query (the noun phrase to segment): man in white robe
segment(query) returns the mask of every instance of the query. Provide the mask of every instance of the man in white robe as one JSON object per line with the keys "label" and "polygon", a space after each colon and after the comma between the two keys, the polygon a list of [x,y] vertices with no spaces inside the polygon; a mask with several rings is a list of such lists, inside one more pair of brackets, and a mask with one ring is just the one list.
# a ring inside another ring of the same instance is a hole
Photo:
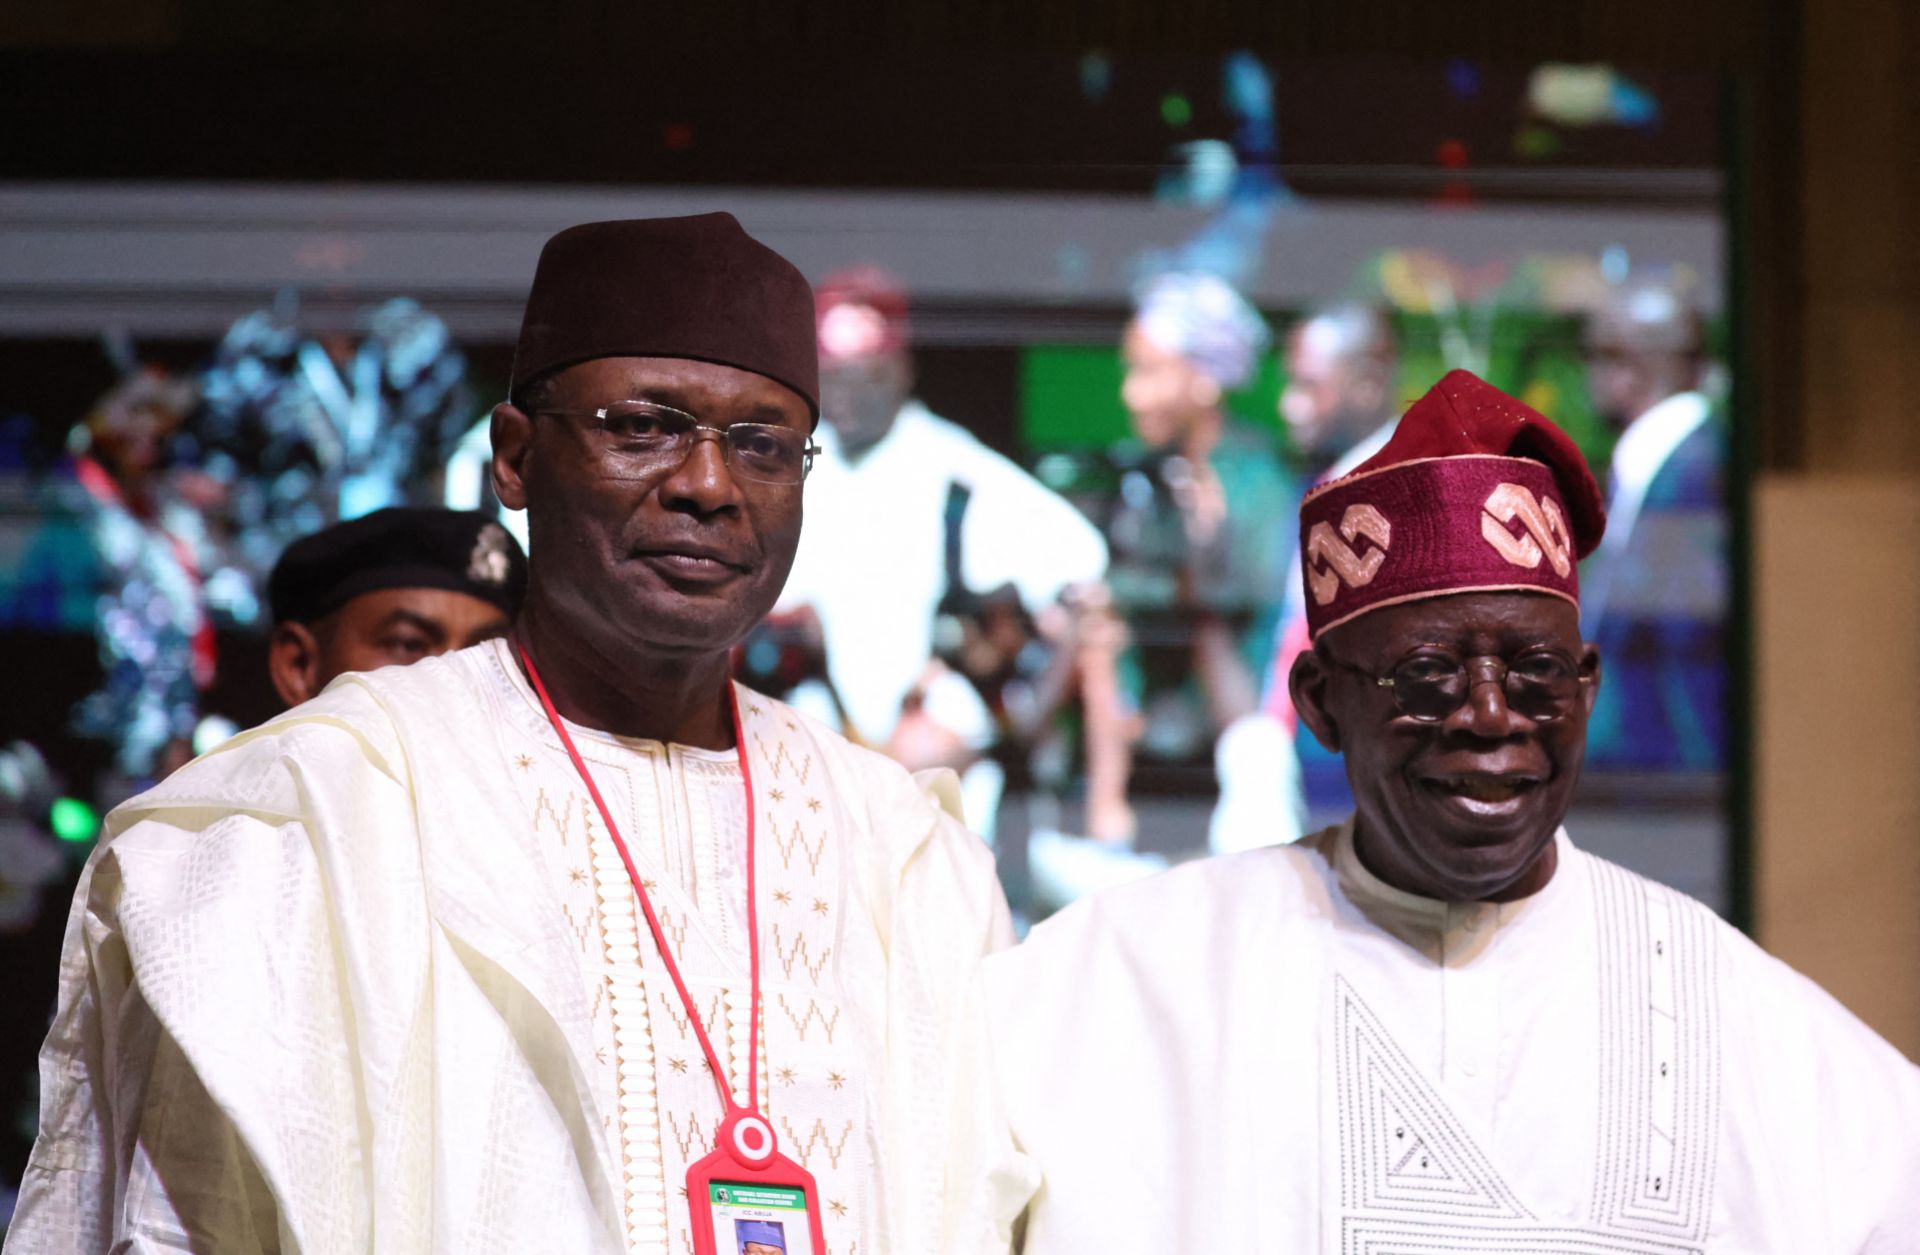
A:
{"label": "man in white robe", "polygon": [[[229,743],[113,813],[70,915],[59,1009],[42,1058],[43,1117],[6,1252],[684,1252],[692,1240],[686,1170],[713,1147],[722,1109],[691,1020],[669,980],[611,836],[557,732],[567,729],[623,834],[736,1101],[764,1110],[783,1153],[810,1171],[830,1251],[936,1250],[956,1009],[978,957],[1009,936],[987,851],[952,819],[951,776],[917,783],[901,769],[727,680],[728,651],[773,603],[797,545],[806,440],[816,415],[811,293],[797,270],[719,215],[573,227],[548,242],[530,296],[509,401],[494,412],[495,478],[503,503],[529,511],[536,558],[514,635],[407,667],[344,676],[318,698]],[[748,918],[758,911],[760,1072],[751,1094]],[[536,661],[558,714],[550,722],[531,690],[520,652]],[[754,807],[757,901],[747,902],[748,805]]]}
{"label": "man in white robe", "polygon": [[828,679],[838,705],[796,696],[795,702],[843,719],[849,734],[915,768],[946,764],[961,769],[971,826],[990,837],[1003,781],[1002,767],[985,753],[1000,732],[993,713],[968,677],[936,660],[936,624],[965,595],[1010,592],[1028,614],[1043,614],[1071,590],[1094,584],[1106,574],[1108,554],[1102,534],[1077,508],[959,424],[937,414],[913,395],[912,324],[906,291],[881,270],[860,268],[826,278],[817,292],[823,422],[817,438],[823,447],[809,486],[809,521],[780,609],[810,609],[818,620]]}
{"label": "man in white robe", "polygon": [[1298,844],[1216,857],[1078,904],[983,966],[981,1046],[960,1113],[971,1144],[949,1181],[973,1207],[967,1250],[1004,1250],[1022,1232],[1025,1252],[1274,1252],[1676,1255],[1692,1252],[1890,1253],[1920,1250],[1920,1072],[1820,990],[1682,895],[1579,851],[1561,825],[1580,764],[1601,659],[1578,635],[1576,552],[1590,551],[1605,523],[1598,489],[1570,440],[1524,406],[1457,371],[1413,408],[1376,462],[1308,497],[1302,516],[1316,645],[1294,667],[1293,696],[1312,731],[1346,756],[1357,816]]}

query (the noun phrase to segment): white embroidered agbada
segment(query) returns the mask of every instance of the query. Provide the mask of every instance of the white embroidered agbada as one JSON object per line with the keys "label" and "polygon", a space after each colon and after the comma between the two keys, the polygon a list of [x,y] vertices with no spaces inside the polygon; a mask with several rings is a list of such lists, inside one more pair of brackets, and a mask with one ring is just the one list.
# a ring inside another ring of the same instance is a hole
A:
{"label": "white embroidered agbada", "polygon": [[1507,905],[1448,905],[1390,889],[1360,865],[1344,826],[1291,845],[1211,859],[1088,900],[1036,928],[1024,945],[984,964],[985,1040],[973,1097],[998,1089],[1001,1118],[983,1101],[959,1104],[977,1147],[952,1174],[977,1209],[965,1250],[1007,1250],[1009,1224],[1024,1204],[1026,1255],[1204,1252],[1370,1255],[1681,1255],[1686,1252],[1883,1253],[1920,1251],[1920,1072],[1816,987],[1686,897],[1577,850],[1560,833],[1558,871],[1539,895]]}
{"label": "white embroidered agbada", "polygon": [[[221,748],[115,812],[70,916],[59,1009],[41,1062],[44,1107],[7,1254],[174,1251],[678,1253],[690,1249],[684,1171],[711,1147],[721,1108],[689,1023],[637,914],[635,896],[592,803],[501,641],[407,668],[342,678],[321,697]],[[755,792],[763,996],[761,1093],[784,1150],[816,1175],[828,1249],[838,1255],[938,1248],[946,1105],[958,1005],[979,956],[1009,938],[989,853],[950,817],[951,776],[920,787],[902,770],[747,690],[738,690]],[[735,757],[571,729],[630,845],[736,1093],[746,1086],[745,802]]]}

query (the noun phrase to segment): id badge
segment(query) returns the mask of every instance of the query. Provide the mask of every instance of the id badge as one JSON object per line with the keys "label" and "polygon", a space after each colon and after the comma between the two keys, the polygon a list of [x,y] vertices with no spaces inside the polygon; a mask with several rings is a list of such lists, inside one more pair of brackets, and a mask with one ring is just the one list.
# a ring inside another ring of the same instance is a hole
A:
{"label": "id badge", "polygon": [[756,1113],[735,1111],[722,1124],[718,1147],[687,1170],[687,1195],[691,1217],[694,1255],[826,1255],[815,1181],[804,1168],[779,1153],[770,1125]]}

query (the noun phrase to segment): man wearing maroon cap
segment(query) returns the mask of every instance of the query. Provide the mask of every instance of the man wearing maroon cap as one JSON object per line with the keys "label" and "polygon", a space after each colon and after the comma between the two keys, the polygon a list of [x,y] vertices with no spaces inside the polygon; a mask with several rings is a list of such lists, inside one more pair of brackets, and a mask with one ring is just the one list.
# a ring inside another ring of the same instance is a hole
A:
{"label": "man wearing maroon cap", "polygon": [[988,851],[953,820],[951,776],[914,777],[729,679],[729,653],[773,604],[795,555],[817,406],[812,292],[798,271],[722,214],[575,226],[547,241],[532,283],[507,400],[492,415],[493,481],[503,505],[528,511],[532,546],[524,600],[510,636],[402,667],[345,676],[320,696],[229,743],[113,813],[70,917],[59,1009],[42,1058],[43,1114],[8,1252],[200,1251],[661,1253],[716,1239],[708,1181],[773,1182],[804,1203],[794,1227],[839,1251],[931,1250],[940,1231],[950,1044],[974,961],[1011,933]]}
{"label": "man wearing maroon cap", "polygon": [[1684,1252],[1913,1252],[1920,1225],[1920,1072],[1828,997],[1686,897],[1577,850],[1562,827],[1579,770],[1602,659],[1579,635],[1577,559],[1597,545],[1605,522],[1598,488],[1575,446],[1540,415],[1461,371],[1416,403],[1376,458],[1309,495],[1302,508],[1303,565],[1313,643],[1290,676],[1301,719],[1347,762],[1357,815],[1298,844],[1222,856],[1079,903],[985,966],[978,1066],[963,1103],[975,1140],[955,1179],[970,1183],[968,1249],[1005,1250],[1019,1218],[1026,1252],[1544,1252],[1679,1255]]}

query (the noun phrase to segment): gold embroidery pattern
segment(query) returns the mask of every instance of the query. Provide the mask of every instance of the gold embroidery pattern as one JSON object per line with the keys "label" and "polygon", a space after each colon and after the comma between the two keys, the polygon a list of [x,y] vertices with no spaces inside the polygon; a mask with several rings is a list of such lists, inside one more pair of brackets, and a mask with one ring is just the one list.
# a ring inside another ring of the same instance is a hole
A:
{"label": "gold embroidery pattern", "polygon": [[832,952],[832,947],[824,947],[816,958],[812,955],[805,935],[794,935],[790,943],[783,941],[780,926],[776,923],[771,930],[776,957],[786,977],[792,980],[796,961],[816,987],[820,982],[820,976]]}
{"label": "gold embroidery pattern", "polygon": [[[657,995],[659,1002],[684,1042],[694,1042],[690,1021],[675,992],[670,987]],[[703,1027],[712,1035],[718,1032],[723,1023],[720,1014],[721,994],[714,994],[702,1010]]]}
{"label": "gold embroidery pattern", "polygon": [[[830,1016],[824,1013],[815,999],[808,999],[804,1013],[796,1016],[785,995],[778,995],[776,1001],[794,1029],[797,1040],[804,1042],[811,1026],[817,1021],[824,1031],[827,1042],[831,1045],[841,1012],[837,1006]],[[782,1069],[790,1074],[791,1069]]]}
{"label": "gold embroidery pattern", "polygon": [[803,1140],[783,1117],[780,1122],[785,1133],[782,1145],[791,1149],[791,1153],[806,1167],[812,1170],[812,1157],[817,1152],[824,1152],[830,1166],[837,1168],[853,1130],[853,1122],[849,1119],[844,1122],[837,1141],[828,1133],[824,1119],[816,1119]]}
{"label": "gold embroidery pattern", "polygon": [[[1391,524],[1375,507],[1366,503],[1355,503],[1346,509],[1339,525],[1339,536],[1327,521],[1318,522],[1309,530],[1304,563],[1308,582],[1317,604],[1324,607],[1333,601],[1343,584],[1356,589],[1365,586],[1375,578],[1385,561],[1391,540]],[[1364,536],[1373,547],[1363,558],[1353,547]]]}
{"label": "gold embroidery pattern", "polygon": [[792,871],[792,858],[796,848],[805,853],[810,873],[817,876],[827,841],[826,832],[820,833],[818,839],[810,843],[806,837],[800,821],[796,818],[789,833],[783,837],[776,828],[774,834],[776,847],[780,853],[783,869]]}
{"label": "gold embroidery pattern", "polygon": [[700,1157],[707,1147],[717,1144],[719,1121],[704,1122],[699,1116],[689,1113],[685,1115],[684,1124],[679,1114],[670,1111],[665,1113],[670,1134],[682,1158],[690,1162]]}
{"label": "gold embroidery pattern", "polygon": [[572,817],[576,809],[581,812],[583,830],[590,833],[593,827],[592,820],[584,811],[591,806],[590,799],[570,793],[562,805],[556,806],[543,787],[537,791],[533,808],[533,829],[536,833],[549,829],[556,835],[562,847],[567,847],[573,830]]}
{"label": "gold embroidery pattern", "polygon": [[571,905],[563,902],[561,906],[562,913],[567,922],[567,927],[583,950],[587,947],[592,918],[582,920],[577,918]]}
{"label": "gold embroidery pattern", "polygon": [[[1503,482],[1496,487],[1486,500],[1481,521],[1482,537],[1511,565],[1531,569],[1537,568],[1544,557],[1558,577],[1567,578],[1572,568],[1572,544],[1567,524],[1559,505],[1551,496],[1541,499],[1525,486]],[[1516,536],[1508,526],[1517,519],[1523,525],[1524,533]]]}
{"label": "gold embroidery pattern", "polygon": [[[663,930],[671,939],[676,954],[684,949],[689,920],[683,913],[677,920],[669,907],[660,903],[655,903],[655,912],[660,921]],[[643,880],[643,885],[647,887],[649,894],[653,894],[653,886],[648,882]]]}
{"label": "gold embroidery pattern", "polygon": [[[508,748],[508,768],[546,852],[568,935],[580,940],[591,1032],[582,1061],[596,1079],[594,1088],[628,1250],[691,1251],[690,1213],[680,1187],[686,1168],[707,1152],[718,1132],[714,1087],[692,1034],[692,1021],[666,983],[619,860],[592,805],[563,758],[527,745],[528,767],[513,769],[518,746]],[[825,792],[832,778],[804,722],[788,731],[785,707],[741,694],[743,714],[760,716],[745,727],[759,799],[762,970],[767,980],[761,1025],[760,1089],[787,1153],[810,1165],[820,1187],[827,1253],[859,1255],[867,1249],[862,1223],[873,1202],[871,1151],[862,1118],[865,1056],[839,1050],[842,1032],[859,1017],[858,1003],[840,1003],[832,986],[843,948],[833,928],[841,911],[853,918],[839,856],[839,808]],[[743,975],[735,988],[726,974],[744,957],[715,952],[729,935],[715,932],[680,898],[674,896],[662,920],[731,1080],[745,1086],[748,999]],[[608,775],[601,788],[631,793],[636,835],[649,849],[650,796],[665,786],[659,763],[633,762],[622,780]],[[660,822],[685,822],[669,803]],[[678,887],[671,865],[659,884]]]}
{"label": "gold embroidery pattern", "polygon": [[644,949],[640,946],[638,912],[630,885],[609,837],[596,836],[598,825],[588,825],[593,888],[600,930],[601,987],[608,1001],[609,1036],[613,1047],[614,1115],[623,1212],[629,1248],[643,1247],[664,1221],[665,1178],[659,1161],[658,1086],[653,1023],[647,998]]}
{"label": "gold embroidery pattern", "polygon": [[[808,1165],[819,1183],[827,1252],[849,1255],[866,1250],[862,1222],[872,1203],[870,1148],[862,1125],[862,1061],[837,1049],[857,1007],[840,1003],[832,987],[842,947],[833,926],[846,904],[835,808],[821,792],[830,778],[805,727],[782,732],[784,707],[759,701],[764,716],[744,728],[753,762],[760,825],[761,963],[767,982],[760,1025],[760,1095],[789,1155]],[[592,873],[587,886],[569,879],[565,858],[554,869],[573,936],[588,928],[584,955],[595,991],[601,1103],[630,1250],[691,1250],[688,1206],[678,1188],[688,1166],[707,1152],[718,1132],[713,1086],[686,1010],[662,977],[629,883],[589,799],[564,789],[551,777],[562,769],[542,756],[525,779],[528,802],[542,784],[539,826],[582,839],[572,858]],[[724,975],[742,960],[715,950],[728,940],[676,896],[660,916],[732,1084],[744,1089],[749,1035],[747,984]],[[639,830],[648,824],[643,764],[630,779]],[[676,885],[670,868],[659,883]]]}
{"label": "gold embroidery pattern", "polygon": [[775,781],[784,779],[787,771],[791,770],[797,783],[804,788],[810,775],[812,763],[811,755],[803,755],[797,758],[791,752],[784,741],[777,741],[772,752],[768,751],[764,739],[756,732],[754,739],[762,759]]}

